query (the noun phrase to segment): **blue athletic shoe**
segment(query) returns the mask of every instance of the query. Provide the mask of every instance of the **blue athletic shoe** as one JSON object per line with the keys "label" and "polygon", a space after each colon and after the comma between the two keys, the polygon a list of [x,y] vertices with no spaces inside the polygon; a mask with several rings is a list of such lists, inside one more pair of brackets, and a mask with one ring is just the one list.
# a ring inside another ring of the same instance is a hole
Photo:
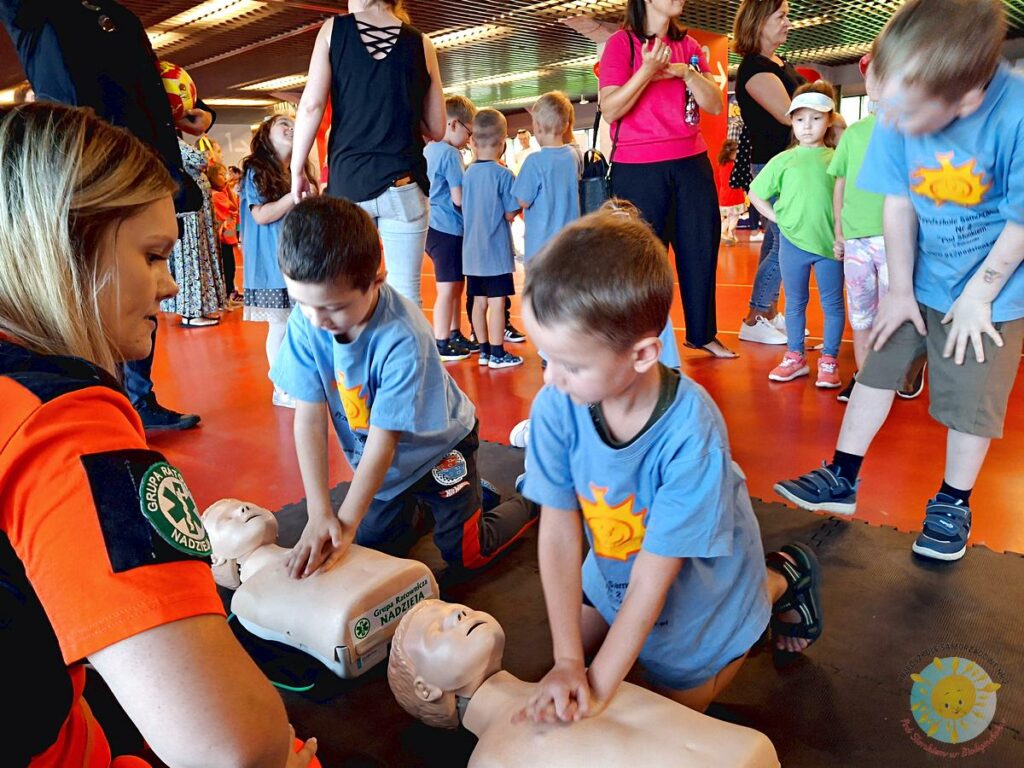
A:
{"label": "blue athletic shoe", "polygon": [[913,552],[923,557],[944,561],[955,561],[963,557],[966,551],[971,525],[971,511],[962,501],[943,493],[938,493],[935,498],[928,502],[923,528],[912,547]]}
{"label": "blue athletic shoe", "polygon": [[844,515],[853,515],[856,510],[856,484],[851,485],[847,479],[836,474],[831,466],[824,462],[821,467],[792,480],[782,481],[774,485],[775,492],[787,500],[801,508],[812,511],[821,511]]}

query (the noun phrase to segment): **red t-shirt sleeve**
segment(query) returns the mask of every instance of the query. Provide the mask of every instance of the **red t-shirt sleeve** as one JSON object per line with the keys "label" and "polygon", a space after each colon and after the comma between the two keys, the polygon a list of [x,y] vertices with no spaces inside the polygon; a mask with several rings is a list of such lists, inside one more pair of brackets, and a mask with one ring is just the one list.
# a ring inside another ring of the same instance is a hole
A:
{"label": "red t-shirt sleeve", "polygon": [[635,63],[635,58],[640,46],[638,42],[634,37],[634,61],[631,63],[629,54],[630,46],[627,32],[619,30],[607,40],[600,61],[600,68],[599,87],[618,86],[624,85],[632,76],[638,67]]}
{"label": "red t-shirt sleeve", "polygon": [[[151,564],[146,564],[146,547],[122,539],[111,524],[112,514],[129,515],[135,531],[148,536],[139,487],[127,481],[105,485],[88,470],[90,456],[103,456],[110,477],[116,476],[122,463],[127,473],[128,456],[162,459],[159,454],[148,452],[139,420],[124,395],[104,387],[91,387],[60,396],[33,409],[2,450],[0,489],[2,524],[57,635],[66,664],[71,664],[119,641],[162,624],[197,615],[224,613],[207,560],[183,554],[151,555]],[[131,493],[116,488],[132,487]]]}

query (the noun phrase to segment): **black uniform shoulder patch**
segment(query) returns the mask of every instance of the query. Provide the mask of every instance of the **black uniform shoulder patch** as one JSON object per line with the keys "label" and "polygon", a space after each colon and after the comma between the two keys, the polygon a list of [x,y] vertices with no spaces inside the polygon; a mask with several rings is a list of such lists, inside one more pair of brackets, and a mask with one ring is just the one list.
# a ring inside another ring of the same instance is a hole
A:
{"label": "black uniform shoulder patch", "polygon": [[193,498],[181,475],[160,453],[148,450],[134,449],[91,454],[80,457],[89,481],[109,560],[114,572],[122,572],[141,566],[177,561],[209,558],[211,546]]}

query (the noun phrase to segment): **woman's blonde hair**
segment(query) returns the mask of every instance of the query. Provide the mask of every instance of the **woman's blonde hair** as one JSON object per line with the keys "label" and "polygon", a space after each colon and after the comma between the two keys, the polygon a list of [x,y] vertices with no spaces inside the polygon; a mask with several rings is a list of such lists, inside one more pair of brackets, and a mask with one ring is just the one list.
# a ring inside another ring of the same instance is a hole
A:
{"label": "woman's blonde hair", "polygon": [[742,0],[734,20],[732,48],[734,52],[741,56],[761,53],[761,36],[766,20],[779,9],[782,4],[783,0]]}
{"label": "woman's blonde hair", "polygon": [[115,263],[103,247],[106,234],[149,204],[174,193],[177,186],[156,154],[132,135],[95,117],[91,110],[36,103],[0,110],[0,330],[36,353],[81,357],[115,374],[117,357],[100,312],[100,295],[112,278]]}

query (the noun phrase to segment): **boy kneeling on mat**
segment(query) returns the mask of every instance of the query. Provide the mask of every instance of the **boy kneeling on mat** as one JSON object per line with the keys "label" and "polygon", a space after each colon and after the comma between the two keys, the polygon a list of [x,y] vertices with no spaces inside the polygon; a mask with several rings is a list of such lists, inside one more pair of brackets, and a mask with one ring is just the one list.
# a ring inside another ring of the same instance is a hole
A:
{"label": "boy kneeling on mat", "polygon": [[[324,197],[304,199],[286,218],[281,234],[279,261],[288,291],[296,306],[288,322],[286,335],[270,374],[273,381],[297,400],[293,434],[310,518],[287,563],[292,577],[303,577],[337,562],[352,542],[395,555],[404,555],[415,541],[415,517],[421,505],[429,509],[435,519],[434,540],[452,571],[482,568],[536,520],[535,507],[516,495],[493,509],[482,509],[481,480],[477,470],[478,426],[474,406],[443,367],[431,329],[419,308],[386,284],[377,232],[370,217],[359,207],[343,199]],[[353,481],[337,514],[329,496],[326,435],[330,418],[344,453],[354,470]]]}
{"label": "boy kneeling on mat", "polygon": [[[701,712],[726,688],[770,620],[778,651],[800,653],[822,633],[818,562],[810,548],[790,544],[765,558],[743,474],[732,461],[725,424],[711,397],[697,383],[659,363],[660,339],[672,302],[673,284],[664,247],[646,224],[627,216],[598,211],[568,226],[531,263],[524,292],[523,317],[532,339],[549,355],[544,388],[533,402],[524,495],[541,505],[539,561],[554,646],[555,666],[539,685],[524,714],[535,720],[575,720],[600,713],[637,659],[642,663],[658,692]],[[584,531],[591,549],[581,564]]]}

